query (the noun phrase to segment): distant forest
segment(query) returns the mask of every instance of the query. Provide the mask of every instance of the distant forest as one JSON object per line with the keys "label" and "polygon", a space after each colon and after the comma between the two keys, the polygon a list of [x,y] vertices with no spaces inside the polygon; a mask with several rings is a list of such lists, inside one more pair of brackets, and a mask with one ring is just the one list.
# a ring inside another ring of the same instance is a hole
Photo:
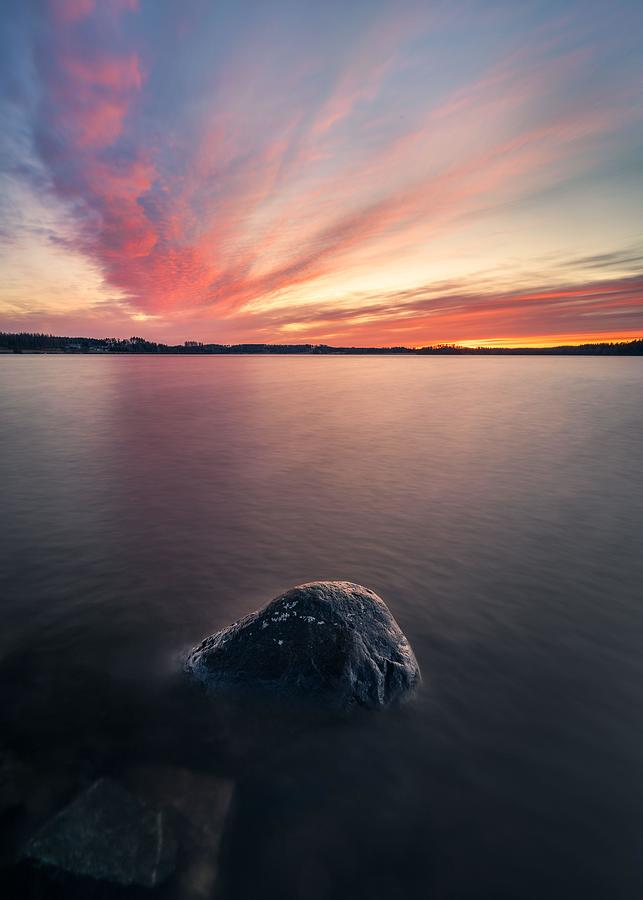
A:
{"label": "distant forest", "polygon": [[395,347],[334,347],[326,345],[304,344],[219,344],[188,341],[179,345],[169,345],[148,341],[140,337],[132,337],[128,339],[105,338],[68,337],[37,333],[10,333],[0,332],[0,352],[90,354],[111,353],[208,355],[261,354],[368,355],[506,355],[633,356],[643,355],[643,338],[627,342],[591,343],[574,346],[562,346],[547,348],[471,348],[450,344],[442,344],[417,348]]}

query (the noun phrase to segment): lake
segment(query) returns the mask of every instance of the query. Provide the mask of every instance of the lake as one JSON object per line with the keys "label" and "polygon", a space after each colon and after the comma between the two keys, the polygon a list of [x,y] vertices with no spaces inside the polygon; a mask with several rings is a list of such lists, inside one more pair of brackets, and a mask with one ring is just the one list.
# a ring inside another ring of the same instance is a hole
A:
{"label": "lake", "polygon": [[[146,766],[172,766],[235,783],[219,860],[217,897],[322,900],[413,898],[448,900],[636,900],[643,892],[643,367],[637,358],[279,357],[27,356],[0,357],[0,450],[2,466],[0,517],[0,742],[23,767],[26,810],[1,821],[4,848],[10,848],[99,775],[125,779]],[[229,710],[225,702],[183,691],[182,657],[203,636],[252,611],[295,584],[319,579],[356,581],[373,589],[386,601],[415,650],[423,675],[423,687],[411,701],[396,708],[339,718],[261,703]],[[0,867],[0,886],[25,885],[25,873]],[[179,899],[187,889],[174,877],[156,894]]]}

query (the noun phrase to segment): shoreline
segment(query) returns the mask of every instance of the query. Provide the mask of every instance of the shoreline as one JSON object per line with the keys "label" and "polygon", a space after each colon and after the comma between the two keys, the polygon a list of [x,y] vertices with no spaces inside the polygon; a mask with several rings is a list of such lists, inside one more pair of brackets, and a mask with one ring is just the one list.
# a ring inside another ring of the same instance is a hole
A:
{"label": "shoreline", "polygon": [[438,350],[403,351],[375,350],[299,351],[278,350],[260,351],[199,352],[181,351],[117,351],[83,350],[79,351],[48,349],[44,350],[32,350],[28,349],[8,350],[0,347],[0,358],[22,356],[85,357],[171,357],[272,357],[384,357],[464,357],[517,356],[602,357],[634,357],[643,356],[643,348],[629,349],[617,348],[610,350],[600,346],[595,350],[572,347],[555,348],[485,349],[459,349],[450,351]]}
{"label": "shoreline", "polygon": [[451,343],[411,347],[400,346],[376,347],[337,346],[307,343],[297,344],[244,343],[236,344],[208,343],[189,341],[176,345],[152,342],[140,337],[133,337],[129,339],[74,337],[35,333],[12,333],[0,331],[0,356],[17,355],[59,355],[126,356],[136,355],[157,356],[404,356],[410,357],[427,356],[643,356],[643,337],[627,341],[602,341],[541,347],[469,347]]}

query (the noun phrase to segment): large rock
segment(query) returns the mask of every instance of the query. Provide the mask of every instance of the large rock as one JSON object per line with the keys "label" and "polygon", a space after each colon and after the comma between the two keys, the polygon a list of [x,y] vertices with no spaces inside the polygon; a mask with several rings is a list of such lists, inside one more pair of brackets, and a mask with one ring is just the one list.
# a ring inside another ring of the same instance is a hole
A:
{"label": "large rock", "polygon": [[150,808],[116,782],[104,777],[93,784],[90,788],[56,816],[29,842],[23,853],[25,858],[72,876],[89,877],[125,886],[136,885],[151,888],[163,882],[174,870],[176,843],[163,812]]}
{"label": "large rock", "polygon": [[267,685],[288,692],[314,694],[342,707],[357,704],[367,707],[380,707],[407,693],[419,683],[420,672],[411,647],[382,599],[370,589],[348,582],[314,582],[295,587],[274,600],[261,610],[207,638],[190,652],[186,665],[188,670],[209,688],[233,685]]}

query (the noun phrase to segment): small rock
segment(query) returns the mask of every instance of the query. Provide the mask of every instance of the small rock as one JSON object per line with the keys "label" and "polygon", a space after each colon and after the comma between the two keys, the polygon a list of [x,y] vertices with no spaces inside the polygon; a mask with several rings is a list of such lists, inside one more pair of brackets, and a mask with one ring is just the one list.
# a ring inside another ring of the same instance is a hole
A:
{"label": "small rock", "polygon": [[382,599],[370,589],[348,582],[314,582],[296,587],[272,601],[265,607],[204,640],[188,656],[185,668],[209,688],[230,685],[266,685],[288,692],[304,693],[322,697],[341,707],[357,704],[367,707],[380,707],[412,690],[420,682],[420,671],[411,647]]}
{"label": "small rock", "polygon": [[107,778],[102,778],[59,813],[28,843],[23,853],[24,858],[75,876],[83,876],[127,886],[134,885],[153,887],[164,881],[172,872],[175,864],[176,842],[163,813],[152,809],[116,782]]}

